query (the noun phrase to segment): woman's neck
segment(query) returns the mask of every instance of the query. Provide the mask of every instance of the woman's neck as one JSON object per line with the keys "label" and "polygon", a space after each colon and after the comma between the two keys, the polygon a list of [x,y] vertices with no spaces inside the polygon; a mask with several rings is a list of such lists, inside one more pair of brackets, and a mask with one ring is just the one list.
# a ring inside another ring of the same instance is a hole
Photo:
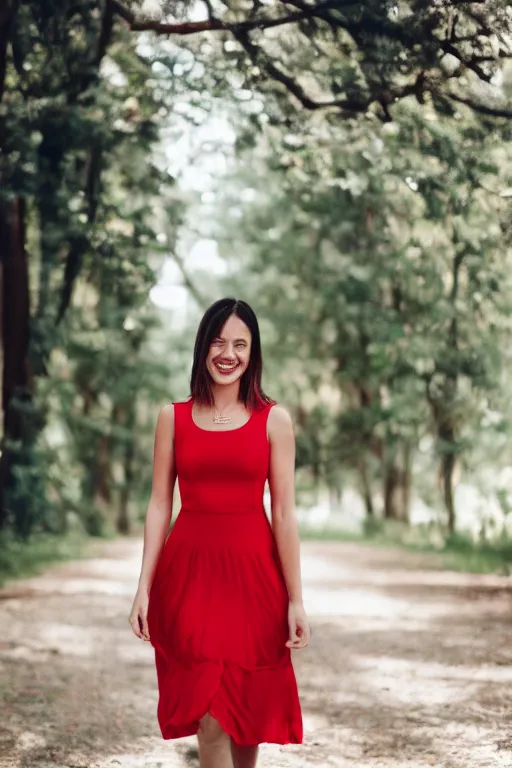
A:
{"label": "woman's neck", "polygon": [[238,403],[240,384],[239,380],[238,380],[232,384],[226,385],[222,385],[212,384],[212,393],[216,409],[222,412],[234,406]]}

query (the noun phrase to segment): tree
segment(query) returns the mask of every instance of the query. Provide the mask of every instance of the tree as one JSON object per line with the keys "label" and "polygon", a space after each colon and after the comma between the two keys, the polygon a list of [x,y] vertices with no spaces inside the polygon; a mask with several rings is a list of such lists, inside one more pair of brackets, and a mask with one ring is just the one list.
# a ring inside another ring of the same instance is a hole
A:
{"label": "tree", "polygon": [[[324,483],[338,482],[343,465],[357,473],[369,513],[374,512],[374,480],[381,481],[384,515],[407,520],[412,478],[412,462],[421,436],[434,432],[448,527],[452,531],[456,522],[453,499],[454,465],[471,451],[472,427],[484,415],[486,398],[494,396],[500,377],[500,351],[506,342],[512,298],[509,288],[510,257],[505,196],[511,148],[506,126],[501,130],[467,112],[454,121],[402,104],[396,122],[379,127],[353,121],[328,130],[284,132],[270,127],[251,143],[252,170],[245,167],[234,177],[237,185],[226,209],[236,210],[237,218],[217,217],[228,226],[233,249],[249,254],[241,267],[246,292],[248,269],[258,275],[254,301],[273,326],[270,336],[274,368],[281,371],[284,396],[296,404],[300,432],[298,455]],[[228,231],[221,236],[229,259]]]}
{"label": "tree", "polygon": [[[52,381],[55,352],[78,351],[68,319],[76,287],[87,285],[91,295],[98,291],[99,314],[95,319],[102,332],[118,333],[124,341],[119,350],[135,367],[153,320],[143,317],[137,306],[144,302],[155,277],[148,263],[148,250],[156,251],[154,200],[174,182],[155,166],[152,150],[159,139],[158,111],[166,109],[149,86],[152,65],[135,51],[135,40],[121,31],[114,32],[110,5],[101,3],[24,3],[8,6],[9,21],[5,63],[0,212],[2,217],[3,238],[4,428],[1,463],[2,498],[0,527],[12,526],[23,537],[52,514],[44,496],[48,473],[40,438],[51,409],[51,393],[40,387],[45,378]],[[134,403],[134,391],[124,397],[129,407],[117,411],[133,442],[137,414],[129,409]],[[128,316],[138,313],[137,333],[128,334],[121,329]],[[129,475],[131,458],[126,448],[124,474]],[[116,73],[121,85],[113,86],[109,71]],[[117,317],[104,309],[108,300]]]}
{"label": "tree", "polygon": [[460,102],[483,114],[512,117],[512,108],[505,98],[500,99],[492,80],[502,60],[512,56],[510,37],[512,22],[506,0],[483,2],[413,0],[401,3],[372,1],[358,4],[350,0],[282,0],[267,7],[259,2],[220,2],[205,0],[206,17],[203,21],[187,21],[188,3],[168,2],[164,9],[174,18],[162,20],[141,18],[137,5],[111,0],[112,14],[125,21],[133,31],[149,31],[177,38],[208,32],[220,33],[230,43],[229,50],[237,54],[238,66],[245,75],[247,84],[260,90],[291,95],[294,103],[307,110],[332,110],[346,117],[374,111],[385,121],[392,119],[393,105],[410,95],[421,105],[432,103],[439,109],[453,114]]}

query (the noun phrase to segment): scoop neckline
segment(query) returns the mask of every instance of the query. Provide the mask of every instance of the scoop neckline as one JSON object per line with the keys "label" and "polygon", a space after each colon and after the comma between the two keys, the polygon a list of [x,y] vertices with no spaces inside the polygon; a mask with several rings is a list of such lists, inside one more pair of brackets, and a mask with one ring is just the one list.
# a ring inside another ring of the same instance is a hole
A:
{"label": "scoop neckline", "polygon": [[198,425],[195,421],[193,417],[193,409],[194,401],[192,398],[189,402],[190,404],[189,411],[190,415],[190,419],[194,427],[198,430],[202,432],[210,433],[215,434],[224,433],[235,432],[239,431],[247,426],[251,421],[255,413],[254,408],[247,421],[243,424],[237,427],[229,429],[206,429]]}

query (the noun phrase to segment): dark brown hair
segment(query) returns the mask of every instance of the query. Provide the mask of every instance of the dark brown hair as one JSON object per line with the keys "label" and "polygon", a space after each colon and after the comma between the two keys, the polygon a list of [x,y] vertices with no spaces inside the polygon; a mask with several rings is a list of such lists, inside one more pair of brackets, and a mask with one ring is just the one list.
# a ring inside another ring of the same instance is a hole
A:
{"label": "dark brown hair", "polygon": [[206,365],[206,360],[211,344],[216,336],[220,334],[222,328],[230,316],[234,314],[246,324],[251,334],[251,348],[249,364],[240,381],[239,400],[251,410],[258,409],[265,405],[276,402],[263,393],[261,382],[262,374],[262,359],[260,335],[258,322],[255,314],[251,307],[244,301],[229,297],[216,301],[207,309],[200,322],[196,336],[190,383],[191,396],[201,405],[214,406],[214,401],[211,387],[212,379]]}

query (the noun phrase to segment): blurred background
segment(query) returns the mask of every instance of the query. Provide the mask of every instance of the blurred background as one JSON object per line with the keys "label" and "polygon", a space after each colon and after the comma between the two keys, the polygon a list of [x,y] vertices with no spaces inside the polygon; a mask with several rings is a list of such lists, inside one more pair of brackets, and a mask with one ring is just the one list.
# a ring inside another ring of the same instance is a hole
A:
{"label": "blurred background", "polygon": [[290,409],[296,422],[298,503],[303,528],[320,534],[387,535],[434,546],[495,545],[510,554],[508,516],[512,506],[511,352],[512,268],[512,105],[511,20],[509,3],[377,3],[253,1],[120,3],[113,0],[9,2],[2,12],[0,40],[3,431],[1,463],[0,572],[19,568],[19,539],[27,560],[38,559],[38,540],[79,530],[93,537],[126,534],[141,526],[150,489],[153,431],[159,406],[187,396],[194,333],[203,310],[220,296],[238,296],[255,306],[263,334],[266,390]]}
{"label": "blurred background", "polygon": [[[0,668],[8,673],[0,701],[7,708],[0,736],[12,766],[153,766],[195,761],[193,749],[163,759],[153,711],[156,687],[147,647],[136,647],[126,622],[140,567],[141,531],[151,486],[153,439],[157,413],[165,403],[187,397],[194,336],[203,311],[217,298],[233,295],[250,303],[259,317],[264,351],[264,390],[291,410],[297,439],[297,507],[304,543],[304,575],[308,608],[317,629],[311,655],[298,665],[310,752],[266,753],[272,766],[510,766],[510,595],[509,570],[512,566],[512,14],[508,0],[368,0],[5,0],[0,11],[0,254],[2,397],[0,476],[0,566],[2,634]],[[122,735],[129,751],[110,747]],[[41,571],[59,559],[64,570]]]}

